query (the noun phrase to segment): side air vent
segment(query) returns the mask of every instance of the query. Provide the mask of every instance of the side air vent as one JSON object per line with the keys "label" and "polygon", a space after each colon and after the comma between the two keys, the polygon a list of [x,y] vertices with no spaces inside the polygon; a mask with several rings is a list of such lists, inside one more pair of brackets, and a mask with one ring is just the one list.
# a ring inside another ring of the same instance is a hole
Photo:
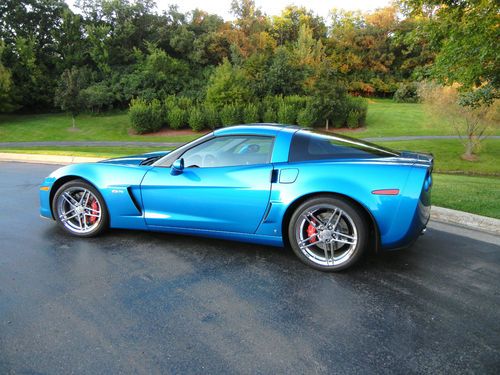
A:
{"label": "side air vent", "polygon": [[141,216],[142,214],[142,210],[140,205],[133,193],[131,187],[127,187],[127,191],[134,205],[138,211]]}

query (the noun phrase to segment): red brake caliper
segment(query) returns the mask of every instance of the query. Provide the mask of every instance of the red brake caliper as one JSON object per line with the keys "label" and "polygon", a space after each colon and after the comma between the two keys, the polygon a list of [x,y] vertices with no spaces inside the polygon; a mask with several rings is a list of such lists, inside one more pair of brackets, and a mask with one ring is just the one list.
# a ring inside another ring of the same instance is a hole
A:
{"label": "red brake caliper", "polygon": [[[91,212],[94,216],[95,212],[98,212],[99,210],[97,202],[95,199],[92,199],[90,206],[92,210],[96,210]],[[97,221],[97,217],[93,216],[89,216],[89,224],[93,224]]]}
{"label": "red brake caliper", "polygon": [[[310,223],[307,229],[307,236],[310,237],[318,233],[315,228],[312,224],[311,225]],[[314,243],[317,242],[317,236],[313,236],[309,241],[310,243]]]}

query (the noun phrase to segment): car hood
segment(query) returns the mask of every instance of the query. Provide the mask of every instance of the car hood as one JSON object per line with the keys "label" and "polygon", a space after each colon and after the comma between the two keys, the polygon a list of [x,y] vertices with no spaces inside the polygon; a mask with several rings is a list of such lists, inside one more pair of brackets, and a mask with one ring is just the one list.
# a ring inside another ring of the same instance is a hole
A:
{"label": "car hood", "polygon": [[104,160],[99,163],[106,163],[128,165],[150,165],[162,157],[171,152],[169,151],[157,151],[153,152],[135,155],[121,157]]}

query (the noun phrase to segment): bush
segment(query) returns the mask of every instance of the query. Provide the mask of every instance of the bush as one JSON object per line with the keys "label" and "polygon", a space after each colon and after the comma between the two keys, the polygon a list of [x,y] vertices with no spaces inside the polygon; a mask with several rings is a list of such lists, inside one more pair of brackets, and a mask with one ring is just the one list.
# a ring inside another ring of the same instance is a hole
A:
{"label": "bush", "polygon": [[311,127],[315,125],[316,119],[315,113],[311,106],[307,106],[307,107],[299,111],[297,118],[297,124],[303,127]]}
{"label": "bush", "polygon": [[162,127],[162,107],[160,102],[156,99],[149,103],[141,99],[133,99],[130,104],[129,113],[130,120],[135,131],[140,134],[157,131]]}
{"label": "bush", "polygon": [[259,122],[259,110],[257,105],[252,103],[249,103],[244,107],[243,112],[243,123],[249,124],[251,123],[255,123]]}
{"label": "bush", "polygon": [[240,122],[240,110],[238,106],[231,104],[227,105],[226,105],[221,109],[220,114],[220,118],[223,126],[229,126],[237,124]]}
{"label": "bush", "polygon": [[344,120],[344,124],[351,128],[357,128],[365,125],[368,108],[368,102],[365,98],[357,97],[348,97]]}
{"label": "bush", "polygon": [[207,126],[213,129],[217,127],[221,124],[219,116],[219,111],[218,111],[216,106],[208,103],[205,103],[204,108],[204,113],[205,121]]}
{"label": "bush", "polygon": [[80,95],[84,108],[89,111],[98,113],[102,111],[111,109],[114,101],[114,96],[109,87],[105,83],[101,82],[90,86],[80,91]]}
{"label": "bush", "polygon": [[286,124],[295,124],[297,117],[297,109],[292,106],[292,105],[284,103],[282,103],[279,107],[277,114],[277,118],[279,123]]}
{"label": "bush", "polygon": [[189,125],[193,131],[200,131],[204,129],[205,123],[204,114],[202,110],[201,110],[197,107],[193,107],[190,111],[188,121]]}
{"label": "bush", "polygon": [[276,123],[277,121],[277,115],[275,111],[271,108],[269,108],[264,112],[263,117],[263,122],[268,123]]}
{"label": "bush", "polygon": [[186,120],[186,111],[176,106],[172,108],[167,112],[167,117],[169,126],[173,129],[179,129],[185,126]]}
{"label": "bush", "polygon": [[407,83],[401,83],[398,88],[395,92],[393,98],[394,101],[400,103],[416,103],[420,101],[418,93],[418,84],[415,82],[411,82]]}

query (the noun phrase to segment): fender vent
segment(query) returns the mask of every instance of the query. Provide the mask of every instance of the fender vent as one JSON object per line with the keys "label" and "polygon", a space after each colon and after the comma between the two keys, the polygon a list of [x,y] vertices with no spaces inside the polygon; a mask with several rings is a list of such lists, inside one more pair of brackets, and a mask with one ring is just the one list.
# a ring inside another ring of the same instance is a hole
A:
{"label": "fender vent", "polygon": [[142,210],[140,205],[133,193],[131,187],[127,187],[127,191],[133,203],[140,215],[142,215]]}

